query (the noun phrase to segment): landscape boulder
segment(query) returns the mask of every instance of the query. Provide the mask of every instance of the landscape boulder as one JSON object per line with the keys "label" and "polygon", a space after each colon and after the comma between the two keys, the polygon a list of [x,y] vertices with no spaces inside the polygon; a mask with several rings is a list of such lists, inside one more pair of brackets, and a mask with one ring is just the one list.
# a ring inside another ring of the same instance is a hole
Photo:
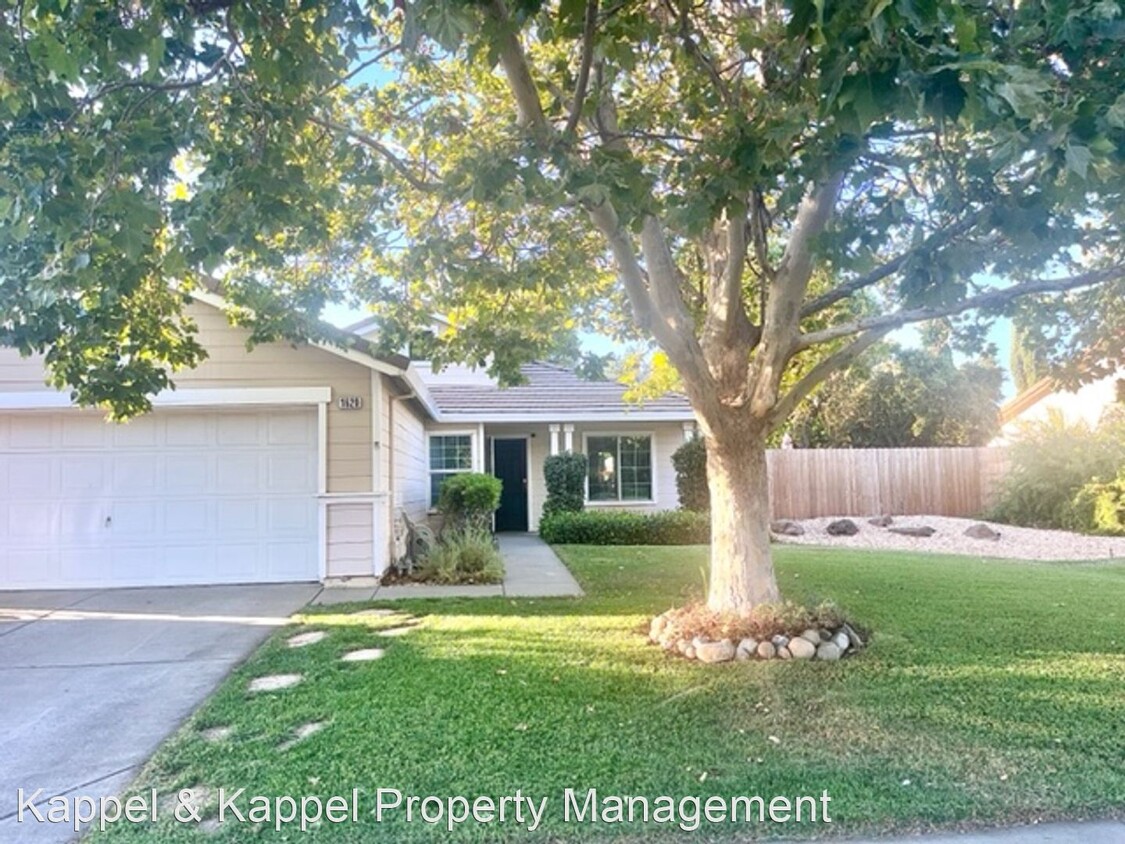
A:
{"label": "landscape boulder", "polygon": [[970,538],[984,540],[998,541],[1002,537],[1000,533],[984,523],[976,523],[965,530],[964,535]]}
{"label": "landscape boulder", "polygon": [[804,527],[798,523],[790,520],[779,520],[771,523],[770,529],[772,533],[777,535],[792,536],[800,536],[804,535],[805,531]]}
{"label": "landscape boulder", "polygon": [[825,531],[832,536],[853,536],[859,533],[859,527],[850,519],[845,518],[834,521],[828,524]]}
{"label": "landscape boulder", "polygon": [[868,522],[872,526],[885,528],[891,526],[894,520],[890,515],[883,515],[869,519]]}
{"label": "landscape boulder", "polygon": [[817,659],[825,661],[836,661],[840,659],[842,652],[838,646],[832,642],[824,642],[817,648],[816,655]]}
{"label": "landscape boulder", "polygon": [[910,526],[906,527],[890,527],[887,531],[901,535],[919,538],[927,538],[932,536],[936,533],[935,529],[929,526]]}

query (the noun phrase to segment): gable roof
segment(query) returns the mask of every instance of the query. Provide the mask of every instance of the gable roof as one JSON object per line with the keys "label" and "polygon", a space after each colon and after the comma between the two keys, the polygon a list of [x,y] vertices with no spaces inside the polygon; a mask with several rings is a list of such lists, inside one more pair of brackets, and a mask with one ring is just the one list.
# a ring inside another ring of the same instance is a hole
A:
{"label": "gable roof", "polygon": [[595,382],[582,379],[568,368],[543,362],[533,362],[520,367],[526,383],[504,388],[492,384],[428,383],[427,388],[444,421],[485,422],[527,422],[536,421],[557,422],[607,420],[622,421],[692,421],[695,417],[687,397],[673,392],[640,404],[625,400],[626,386],[615,382]]}
{"label": "gable roof", "polygon": [[1006,424],[1020,415],[1046,397],[1054,393],[1057,387],[1057,383],[1053,378],[1044,377],[1032,384],[1023,391],[1002,405],[999,410],[1000,425]]}

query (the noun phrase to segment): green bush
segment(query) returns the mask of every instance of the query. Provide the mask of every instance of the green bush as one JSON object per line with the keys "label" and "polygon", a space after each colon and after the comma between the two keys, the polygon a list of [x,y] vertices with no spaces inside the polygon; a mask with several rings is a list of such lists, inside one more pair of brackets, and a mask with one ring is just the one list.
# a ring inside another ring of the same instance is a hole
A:
{"label": "green bush", "polygon": [[678,545],[707,544],[710,538],[710,521],[708,515],[684,510],[645,513],[611,510],[587,510],[576,513],[558,513],[540,521],[540,536],[547,542],[559,544],[620,545]]}
{"label": "green bush", "polygon": [[446,520],[443,530],[455,533],[463,531],[490,531],[492,515],[499,506],[502,487],[502,482],[491,475],[483,473],[462,473],[450,477],[440,487],[438,506]]}
{"label": "green bush", "polygon": [[488,584],[502,582],[504,575],[502,559],[489,531],[476,529],[468,529],[445,535],[419,566],[416,573],[419,580],[442,584]]}
{"label": "green bush", "polygon": [[1081,488],[1075,496],[1072,506],[1072,529],[1092,533],[1111,535],[1125,535],[1125,467],[1123,467],[1114,479],[1108,482],[1092,481]]}
{"label": "green bush", "polygon": [[1002,484],[997,503],[989,515],[991,520],[1032,527],[1080,530],[1090,530],[1089,517],[1075,509],[1089,506],[1079,499],[1079,492],[1096,478],[1116,477],[1125,464],[1125,416],[1111,415],[1094,430],[1085,425],[1066,425],[1058,414],[1053,414],[1047,421],[1029,425],[1009,447],[1011,466]]}
{"label": "green bush", "polygon": [[710,510],[710,498],[707,474],[705,441],[700,437],[695,437],[679,447],[672,455],[672,461],[676,476],[676,485],[680,507],[689,511],[704,513]]}
{"label": "green bush", "polygon": [[582,511],[584,507],[585,489],[588,462],[586,456],[582,454],[565,453],[549,456],[544,463],[544,472],[548,494],[543,507],[543,518],[547,518],[558,513]]}

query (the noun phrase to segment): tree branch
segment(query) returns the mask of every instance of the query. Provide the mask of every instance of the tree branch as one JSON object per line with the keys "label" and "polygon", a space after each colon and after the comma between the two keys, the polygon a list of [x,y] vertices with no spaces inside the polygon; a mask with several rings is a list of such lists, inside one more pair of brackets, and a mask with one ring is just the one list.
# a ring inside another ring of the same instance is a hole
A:
{"label": "tree branch", "polygon": [[320,93],[326,94],[345,84],[368,68],[380,62],[388,56],[403,48],[401,44],[395,44],[380,51],[351,70],[344,76],[332,83]]}
{"label": "tree branch", "polygon": [[830,375],[847,367],[865,351],[889,333],[892,329],[884,328],[867,331],[847,345],[820,361],[801,378],[777,403],[767,417],[767,430],[772,430],[787,419],[804,399],[821,383]]}
{"label": "tree branch", "polygon": [[369,134],[357,130],[345,124],[313,116],[309,118],[310,122],[327,130],[344,134],[360,144],[376,152],[385,160],[414,188],[426,192],[436,191],[438,185],[416,175],[404,161],[397,156],[383,143]]}
{"label": "tree branch", "polygon": [[587,92],[594,51],[594,42],[597,30],[598,0],[588,0],[586,8],[581,57],[572,103],[564,131],[564,135],[569,138],[574,134],[581,119],[581,113]]}
{"label": "tree branch", "polygon": [[749,384],[752,414],[763,419],[775,404],[785,366],[793,353],[799,330],[800,308],[812,273],[814,242],[827,227],[843,181],[843,171],[832,175],[822,184],[814,187],[801,202],[788,242],[773,279],[768,282],[768,295],[762,319],[762,340],[749,371]]}
{"label": "tree branch", "polygon": [[801,318],[805,318],[821,311],[861,290],[865,289],[895,274],[914,256],[938,249],[979,225],[988,213],[988,209],[982,209],[930,235],[920,244],[896,256],[869,273],[844,282],[805,304],[801,309]]}
{"label": "tree branch", "polygon": [[1059,293],[1125,278],[1125,266],[1118,266],[1057,279],[1038,280],[991,291],[963,299],[950,305],[930,308],[918,308],[876,317],[871,317],[837,325],[801,336],[794,351],[802,351],[816,345],[863,332],[878,329],[892,330],[905,325],[959,314],[970,310],[1000,306],[1023,296],[1046,293]]}
{"label": "tree branch", "polygon": [[702,334],[701,347],[713,376],[741,392],[747,358],[755,339],[753,328],[746,314],[743,298],[743,278],[749,247],[745,206],[737,205],[727,210],[725,262],[719,273],[714,266],[709,273],[705,299],[706,313]]}
{"label": "tree branch", "polygon": [[531,73],[504,0],[492,0],[488,7],[489,14],[501,29],[498,39],[500,61],[516,101],[519,125],[549,136],[551,128],[543,112],[538,90]]}

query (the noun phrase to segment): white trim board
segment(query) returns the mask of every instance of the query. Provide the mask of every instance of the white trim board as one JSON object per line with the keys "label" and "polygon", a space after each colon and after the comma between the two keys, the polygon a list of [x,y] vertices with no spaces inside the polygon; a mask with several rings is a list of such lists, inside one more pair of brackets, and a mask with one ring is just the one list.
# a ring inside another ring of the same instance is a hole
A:
{"label": "white trim board", "polygon": [[[253,388],[184,389],[165,391],[153,397],[152,402],[154,408],[233,406],[303,405],[321,405],[329,403],[332,397],[331,387],[310,387],[282,388]],[[42,391],[0,392],[0,410],[46,410],[76,408],[67,392],[43,390]]]}
{"label": "white trim board", "polygon": [[488,425],[501,425],[507,423],[587,423],[672,422],[697,421],[692,411],[675,411],[667,412],[639,410],[635,411],[589,412],[583,413],[533,412],[484,414],[478,413],[455,413],[443,412],[435,421],[442,423],[482,423]]}

